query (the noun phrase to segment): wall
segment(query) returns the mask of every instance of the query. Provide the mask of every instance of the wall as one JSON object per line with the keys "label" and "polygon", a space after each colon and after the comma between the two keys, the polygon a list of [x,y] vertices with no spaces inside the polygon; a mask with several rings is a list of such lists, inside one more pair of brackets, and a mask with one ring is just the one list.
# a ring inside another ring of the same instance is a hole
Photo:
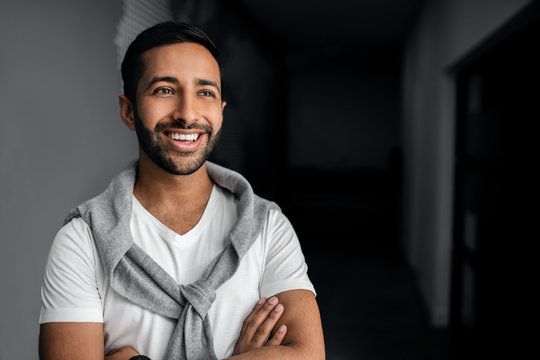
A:
{"label": "wall", "polygon": [[0,263],[1,282],[0,359],[37,359],[38,318],[41,304],[40,290],[47,254],[53,238],[67,212],[79,203],[101,191],[115,172],[135,156],[137,147],[133,137],[120,121],[117,102],[120,86],[120,79],[116,67],[116,55],[113,40],[121,10],[120,2],[57,0],[48,2],[33,1],[2,3],[0,11],[0,32],[3,46],[0,59],[0,190],[0,236],[1,240]]}
{"label": "wall", "polygon": [[427,0],[409,36],[404,49],[402,96],[402,136],[404,155],[403,243],[409,261],[416,270],[422,293],[427,304],[432,324],[436,326],[447,326],[449,314],[449,293],[452,223],[454,131],[454,85],[451,76],[446,73],[447,68],[476,47],[491,34],[527,4],[528,0],[445,0],[441,1]]}

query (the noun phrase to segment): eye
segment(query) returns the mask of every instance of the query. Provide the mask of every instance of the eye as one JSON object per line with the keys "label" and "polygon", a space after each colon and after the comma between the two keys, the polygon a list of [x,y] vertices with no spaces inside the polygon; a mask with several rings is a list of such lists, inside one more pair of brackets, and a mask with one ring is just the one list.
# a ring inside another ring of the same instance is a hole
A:
{"label": "eye", "polygon": [[165,88],[161,87],[163,88],[158,88],[153,91],[153,94],[158,95],[172,95],[173,93],[172,89],[168,88]]}
{"label": "eye", "polygon": [[214,93],[208,90],[203,90],[199,92],[199,94],[205,97],[215,97]]}

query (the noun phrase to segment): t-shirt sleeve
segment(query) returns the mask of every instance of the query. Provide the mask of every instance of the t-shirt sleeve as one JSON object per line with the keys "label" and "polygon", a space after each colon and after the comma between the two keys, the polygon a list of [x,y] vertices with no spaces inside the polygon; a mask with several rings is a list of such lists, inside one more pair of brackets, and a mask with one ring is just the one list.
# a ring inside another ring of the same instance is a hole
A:
{"label": "t-shirt sleeve", "polygon": [[266,244],[266,256],[261,287],[261,296],[268,297],[289,290],[306,289],[316,294],[315,290],[308,276],[307,272],[308,268],[297,236],[291,224],[284,214],[277,210],[273,209],[269,211],[267,227],[265,230]]}
{"label": "t-shirt sleeve", "polygon": [[49,254],[46,266],[43,285],[41,290],[42,306],[40,314],[39,323],[58,322],[103,322],[103,316],[101,300],[98,288],[96,272],[97,268],[97,262],[96,251],[90,229],[86,223],[80,218],[75,218],[59,230],[53,241]]}

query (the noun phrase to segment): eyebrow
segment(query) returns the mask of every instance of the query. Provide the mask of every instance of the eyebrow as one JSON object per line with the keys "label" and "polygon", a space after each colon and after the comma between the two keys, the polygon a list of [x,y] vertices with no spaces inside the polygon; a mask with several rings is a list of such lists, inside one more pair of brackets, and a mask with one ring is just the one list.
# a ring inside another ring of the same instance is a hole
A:
{"label": "eyebrow", "polygon": [[179,83],[178,79],[174,77],[168,76],[159,76],[152,78],[152,79],[148,84],[146,87],[146,90],[150,89],[153,85],[159,82],[166,82],[171,83],[175,85],[178,85]]}
{"label": "eyebrow", "polygon": [[196,78],[196,85],[199,86],[210,86],[214,87],[219,91],[217,92],[221,93],[221,91],[217,83],[214,81],[203,79],[198,78],[197,80]]}

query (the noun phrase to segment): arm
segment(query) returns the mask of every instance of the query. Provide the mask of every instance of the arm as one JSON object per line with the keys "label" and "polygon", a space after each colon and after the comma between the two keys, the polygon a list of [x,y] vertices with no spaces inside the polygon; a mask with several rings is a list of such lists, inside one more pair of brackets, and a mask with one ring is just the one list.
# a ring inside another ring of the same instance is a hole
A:
{"label": "arm", "polygon": [[[261,294],[275,294],[284,308],[280,318],[273,323],[273,331],[268,334],[271,340],[267,343],[260,343],[241,353],[235,352],[231,359],[239,360],[244,359],[324,359],[325,355],[323,335],[319,311],[315,298],[314,291],[307,275],[307,267],[298,239],[290,222],[281,212],[270,210],[268,217],[268,225],[263,234],[263,240],[267,247],[263,277],[261,287]],[[278,330],[284,323],[287,329],[283,341],[274,341]],[[246,335],[244,323],[239,341],[248,342],[252,339],[242,339]],[[260,328],[259,324],[252,324],[256,328]]]}
{"label": "arm", "polygon": [[40,325],[39,348],[40,359],[45,360],[60,360],[64,359],[83,360],[104,360],[103,327],[103,323],[61,322],[51,322]]}
{"label": "arm", "polygon": [[[284,307],[283,313],[275,325],[272,332],[274,337],[277,331],[284,323],[287,327],[286,335],[281,344],[277,346],[268,344],[265,346],[233,356],[230,360],[243,360],[256,359],[260,360],[269,359],[307,359],[312,360],[325,358],[324,343],[322,329],[318,307],[313,293],[306,290],[291,290],[276,295],[280,302]],[[244,324],[241,337],[238,342],[251,340],[249,339],[242,339],[242,336],[249,335],[249,331],[244,331],[249,324]]]}
{"label": "arm", "polygon": [[133,348],[127,346],[110,352],[104,357],[103,330],[103,323],[81,322],[55,322],[42,324],[40,328],[39,345],[39,356],[41,360],[127,360],[138,354]]}
{"label": "arm", "polygon": [[[96,276],[96,264],[100,261],[94,257],[93,241],[90,230],[86,224],[80,219],[74,219],[60,230],[53,241],[46,266],[42,291],[42,307],[40,317],[39,354],[41,359],[61,360],[65,359],[104,360],[104,338],[101,302]],[[127,359],[137,354],[133,349],[125,347],[110,357],[108,353],[105,360],[122,360]]]}

